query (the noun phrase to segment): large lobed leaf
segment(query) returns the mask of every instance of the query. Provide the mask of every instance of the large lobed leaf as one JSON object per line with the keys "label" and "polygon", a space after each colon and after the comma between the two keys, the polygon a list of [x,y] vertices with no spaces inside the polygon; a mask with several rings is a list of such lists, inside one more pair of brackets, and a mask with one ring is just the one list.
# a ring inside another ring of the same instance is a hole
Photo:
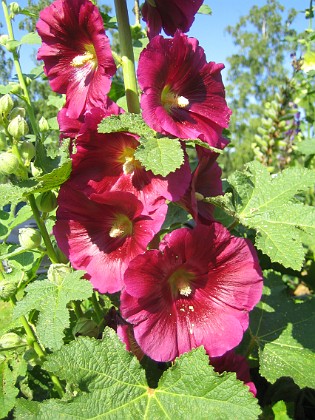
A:
{"label": "large lobed leaf", "polygon": [[266,276],[263,296],[261,301],[250,315],[250,325],[249,332],[252,342],[259,348],[260,368],[260,372],[269,381],[273,383],[282,376],[291,377],[300,388],[306,387],[315,388],[315,336],[314,332],[315,316],[315,298],[303,303],[295,303],[293,299],[288,296],[285,285],[281,279],[281,276],[273,272],[268,272]]}
{"label": "large lobed leaf", "polygon": [[83,271],[77,271],[67,275],[59,282],[55,282],[48,280],[40,280],[32,283],[24,290],[28,293],[22,300],[18,302],[14,310],[14,317],[17,318],[23,315],[27,315],[31,310],[35,309],[39,311],[39,315],[37,325],[37,333],[40,340],[43,345],[53,350],[59,349],[63,345],[64,329],[69,326],[69,313],[66,305],[73,300],[81,300],[89,298],[92,293],[92,285],[87,281],[81,278]]}
{"label": "large lobed leaf", "polygon": [[256,230],[256,247],[270,257],[271,261],[280,263],[284,266],[299,270],[302,266],[305,253],[303,246],[308,237],[314,236],[315,230],[315,208],[294,202],[294,196],[300,192],[305,191],[315,184],[315,172],[304,168],[289,168],[271,177],[266,167],[257,162],[250,162],[244,172],[236,171],[228,180],[233,192],[223,198],[207,199],[211,202],[223,208],[245,226]]}
{"label": "large lobed leaf", "polygon": [[[156,389],[148,388],[145,376],[145,371],[135,357],[125,351],[124,347],[113,330],[106,329],[102,340],[81,337],[49,357],[43,368],[55,373],[77,389],[76,396],[69,400],[49,400],[36,407],[36,418],[46,420],[59,418],[78,419],[106,418],[111,419],[173,419],[177,418],[188,419],[194,418],[203,419],[215,418],[228,419],[257,418],[260,412],[257,402],[244,384],[236,379],[235,374],[217,375],[209,364],[208,357],[202,348],[196,349],[189,353],[185,354],[175,361],[174,365],[163,374]],[[33,418],[27,415],[27,408],[24,403],[17,413],[25,415],[20,418]]]}

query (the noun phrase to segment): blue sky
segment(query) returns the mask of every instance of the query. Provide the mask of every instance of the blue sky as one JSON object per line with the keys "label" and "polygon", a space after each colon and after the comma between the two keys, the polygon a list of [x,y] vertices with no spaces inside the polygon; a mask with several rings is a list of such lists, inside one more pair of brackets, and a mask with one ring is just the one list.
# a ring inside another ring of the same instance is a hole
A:
{"label": "blue sky", "polygon": [[[208,61],[212,61],[226,63],[226,58],[236,51],[231,38],[224,30],[229,25],[233,25],[238,21],[239,17],[247,14],[251,7],[255,5],[262,6],[266,3],[266,0],[205,0],[204,4],[209,5],[212,9],[212,16],[201,15],[197,15],[194,23],[188,35],[198,38],[200,44],[205,50]],[[32,62],[29,58],[30,52],[34,49],[29,47],[23,47],[21,54],[21,58],[23,70],[26,74],[34,66]],[[309,0],[281,0],[286,9],[294,8],[298,10],[303,10],[309,6]],[[293,26],[299,31],[303,31],[308,25],[303,13],[300,12]],[[106,4],[112,6],[114,15],[114,0],[101,0]],[[126,0],[130,11],[131,11],[133,6],[133,0]],[[14,36],[18,39],[24,34],[16,30]],[[3,11],[0,7],[0,21],[4,24]],[[23,7],[27,4],[27,0],[23,0],[18,3]],[[1,33],[5,33],[5,28],[0,28]],[[131,22],[133,22],[132,12],[130,12]],[[225,70],[222,75],[225,76]]]}

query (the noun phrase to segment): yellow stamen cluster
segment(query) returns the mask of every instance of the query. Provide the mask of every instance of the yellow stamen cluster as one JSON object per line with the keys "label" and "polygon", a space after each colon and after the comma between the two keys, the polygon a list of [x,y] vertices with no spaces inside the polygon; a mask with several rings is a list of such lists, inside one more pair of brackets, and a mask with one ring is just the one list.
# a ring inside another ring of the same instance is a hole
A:
{"label": "yellow stamen cluster", "polygon": [[86,64],[88,63],[92,64],[93,68],[97,67],[97,59],[95,50],[93,45],[91,44],[89,45],[85,45],[85,52],[82,54],[75,56],[71,62],[71,66],[76,67],[82,67]]}
{"label": "yellow stamen cluster", "polygon": [[109,232],[109,236],[112,238],[123,238],[123,237],[131,235],[133,230],[133,226],[132,222],[126,215],[122,214],[117,214],[111,228]]}
{"label": "yellow stamen cluster", "polygon": [[189,105],[189,101],[186,97],[178,95],[171,91],[170,86],[166,85],[162,91],[161,96],[161,102],[163,106],[168,112],[173,108],[185,108]]}

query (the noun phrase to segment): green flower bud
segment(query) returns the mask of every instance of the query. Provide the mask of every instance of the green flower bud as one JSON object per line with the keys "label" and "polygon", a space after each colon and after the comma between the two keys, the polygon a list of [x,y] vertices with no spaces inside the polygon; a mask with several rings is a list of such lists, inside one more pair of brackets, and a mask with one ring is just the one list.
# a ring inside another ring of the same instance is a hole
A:
{"label": "green flower bud", "polygon": [[31,163],[30,162],[34,157],[36,153],[36,150],[33,144],[29,141],[23,141],[19,146],[19,150],[21,157],[27,166]]}
{"label": "green flower bud", "polygon": [[43,132],[49,131],[49,125],[47,119],[42,116],[39,121],[39,129],[42,133]]}
{"label": "green flower bud", "polygon": [[51,264],[48,270],[47,276],[49,281],[50,281],[58,285],[62,282],[65,276],[72,272],[71,268],[64,264],[59,264],[61,263],[57,264]]}
{"label": "green flower bud", "polygon": [[40,194],[39,195],[36,199],[36,203],[38,208],[41,212],[50,212],[56,208],[57,206],[57,194],[52,191],[48,191]]}
{"label": "green flower bud", "polygon": [[17,290],[17,282],[11,281],[5,279],[5,280],[0,281],[0,298],[5,301],[7,301],[11,296],[15,295],[15,294]]}
{"label": "green flower bud", "polygon": [[18,3],[14,2],[12,2],[11,4],[10,2],[9,8],[10,6],[10,10],[11,18],[12,18],[19,13],[21,9]]}
{"label": "green flower bud", "polygon": [[32,228],[20,228],[18,237],[21,247],[27,250],[30,250],[39,247],[41,242],[41,236],[40,232],[36,229]]}
{"label": "green flower bud", "polygon": [[60,249],[57,245],[58,244],[52,244],[54,245],[54,249],[57,256],[58,260],[59,261],[65,264],[69,263],[68,262],[68,258],[65,255]]}
{"label": "green flower bud", "polygon": [[14,105],[14,103],[10,95],[8,94],[6,94],[0,98],[0,113],[2,117],[3,118],[7,117]]}
{"label": "green flower bud", "polygon": [[25,108],[20,107],[17,107],[13,108],[9,116],[9,119],[12,120],[19,115],[20,116],[24,118],[25,118],[26,113]]}
{"label": "green flower bud", "polygon": [[42,174],[42,170],[41,169],[36,167],[32,161],[30,164],[30,167],[33,178],[34,176],[35,178],[41,175]]}
{"label": "green flower bud", "polygon": [[81,336],[86,336],[93,337],[97,338],[99,334],[99,330],[97,325],[96,322],[90,319],[82,317],[83,318],[79,318],[77,322],[72,331],[74,337]]}
{"label": "green flower bud", "polygon": [[8,126],[8,131],[13,138],[18,139],[28,134],[29,130],[27,123],[25,119],[19,115],[12,120],[11,121]]}
{"label": "green flower bud", "polygon": [[20,166],[18,158],[13,154],[8,152],[4,152],[0,153],[0,173],[4,174],[5,175],[17,174],[19,172],[19,168]]}
{"label": "green flower bud", "polygon": [[16,83],[9,83],[10,87],[10,89],[11,93],[16,94],[17,94],[21,91],[21,87],[20,84]]}
{"label": "green flower bud", "polygon": [[4,334],[0,339],[0,348],[6,349],[4,348],[10,348],[18,346],[22,344],[26,344],[23,338],[12,332],[10,333]]}
{"label": "green flower bud", "polygon": [[6,150],[7,146],[7,140],[6,135],[2,132],[0,132],[0,150]]}
{"label": "green flower bud", "polygon": [[8,40],[9,40],[9,36],[6,34],[4,34],[0,36],[0,45],[1,45],[5,46]]}

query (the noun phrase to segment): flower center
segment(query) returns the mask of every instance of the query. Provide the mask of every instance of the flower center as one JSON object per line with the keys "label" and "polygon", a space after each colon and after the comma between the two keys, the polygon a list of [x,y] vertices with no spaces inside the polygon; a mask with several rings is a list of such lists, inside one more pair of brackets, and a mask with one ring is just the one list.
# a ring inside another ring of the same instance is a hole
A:
{"label": "flower center", "polygon": [[72,60],[70,64],[74,67],[82,67],[89,63],[91,64],[93,68],[96,68],[98,63],[97,64],[97,59],[95,50],[94,45],[90,44],[84,46],[85,50],[83,54],[75,56]]}
{"label": "flower center", "polygon": [[184,108],[188,106],[189,105],[189,101],[186,97],[178,95],[171,91],[170,87],[171,86],[167,85],[163,88],[161,95],[161,102],[163,106],[168,112],[173,108]]}
{"label": "flower center", "polygon": [[117,214],[111,228],[109,232],[109,236],[112,238],[123,238],[123,237],[131,235],[133,230],[133,226],[132,222],[126,215],[122,214]]}
{"label": "flower center", "polygon": [[192,291],[191,280],[195,279],[194,278],[194,275],[184,269],[181,268],[177,270],[168,278],[171,287],[172,293],[175,298],[179,295],[187,297],[191,295]]}
{"label": "flower center", "polygon": [[135,149],[134,149],[130,147],[126,147],[122,153],[119,158],[119,162],[121,162],[123,167],[123,170],[124,174],[132,174],[137,168],[141,168],[141,163],[134,158]]}

